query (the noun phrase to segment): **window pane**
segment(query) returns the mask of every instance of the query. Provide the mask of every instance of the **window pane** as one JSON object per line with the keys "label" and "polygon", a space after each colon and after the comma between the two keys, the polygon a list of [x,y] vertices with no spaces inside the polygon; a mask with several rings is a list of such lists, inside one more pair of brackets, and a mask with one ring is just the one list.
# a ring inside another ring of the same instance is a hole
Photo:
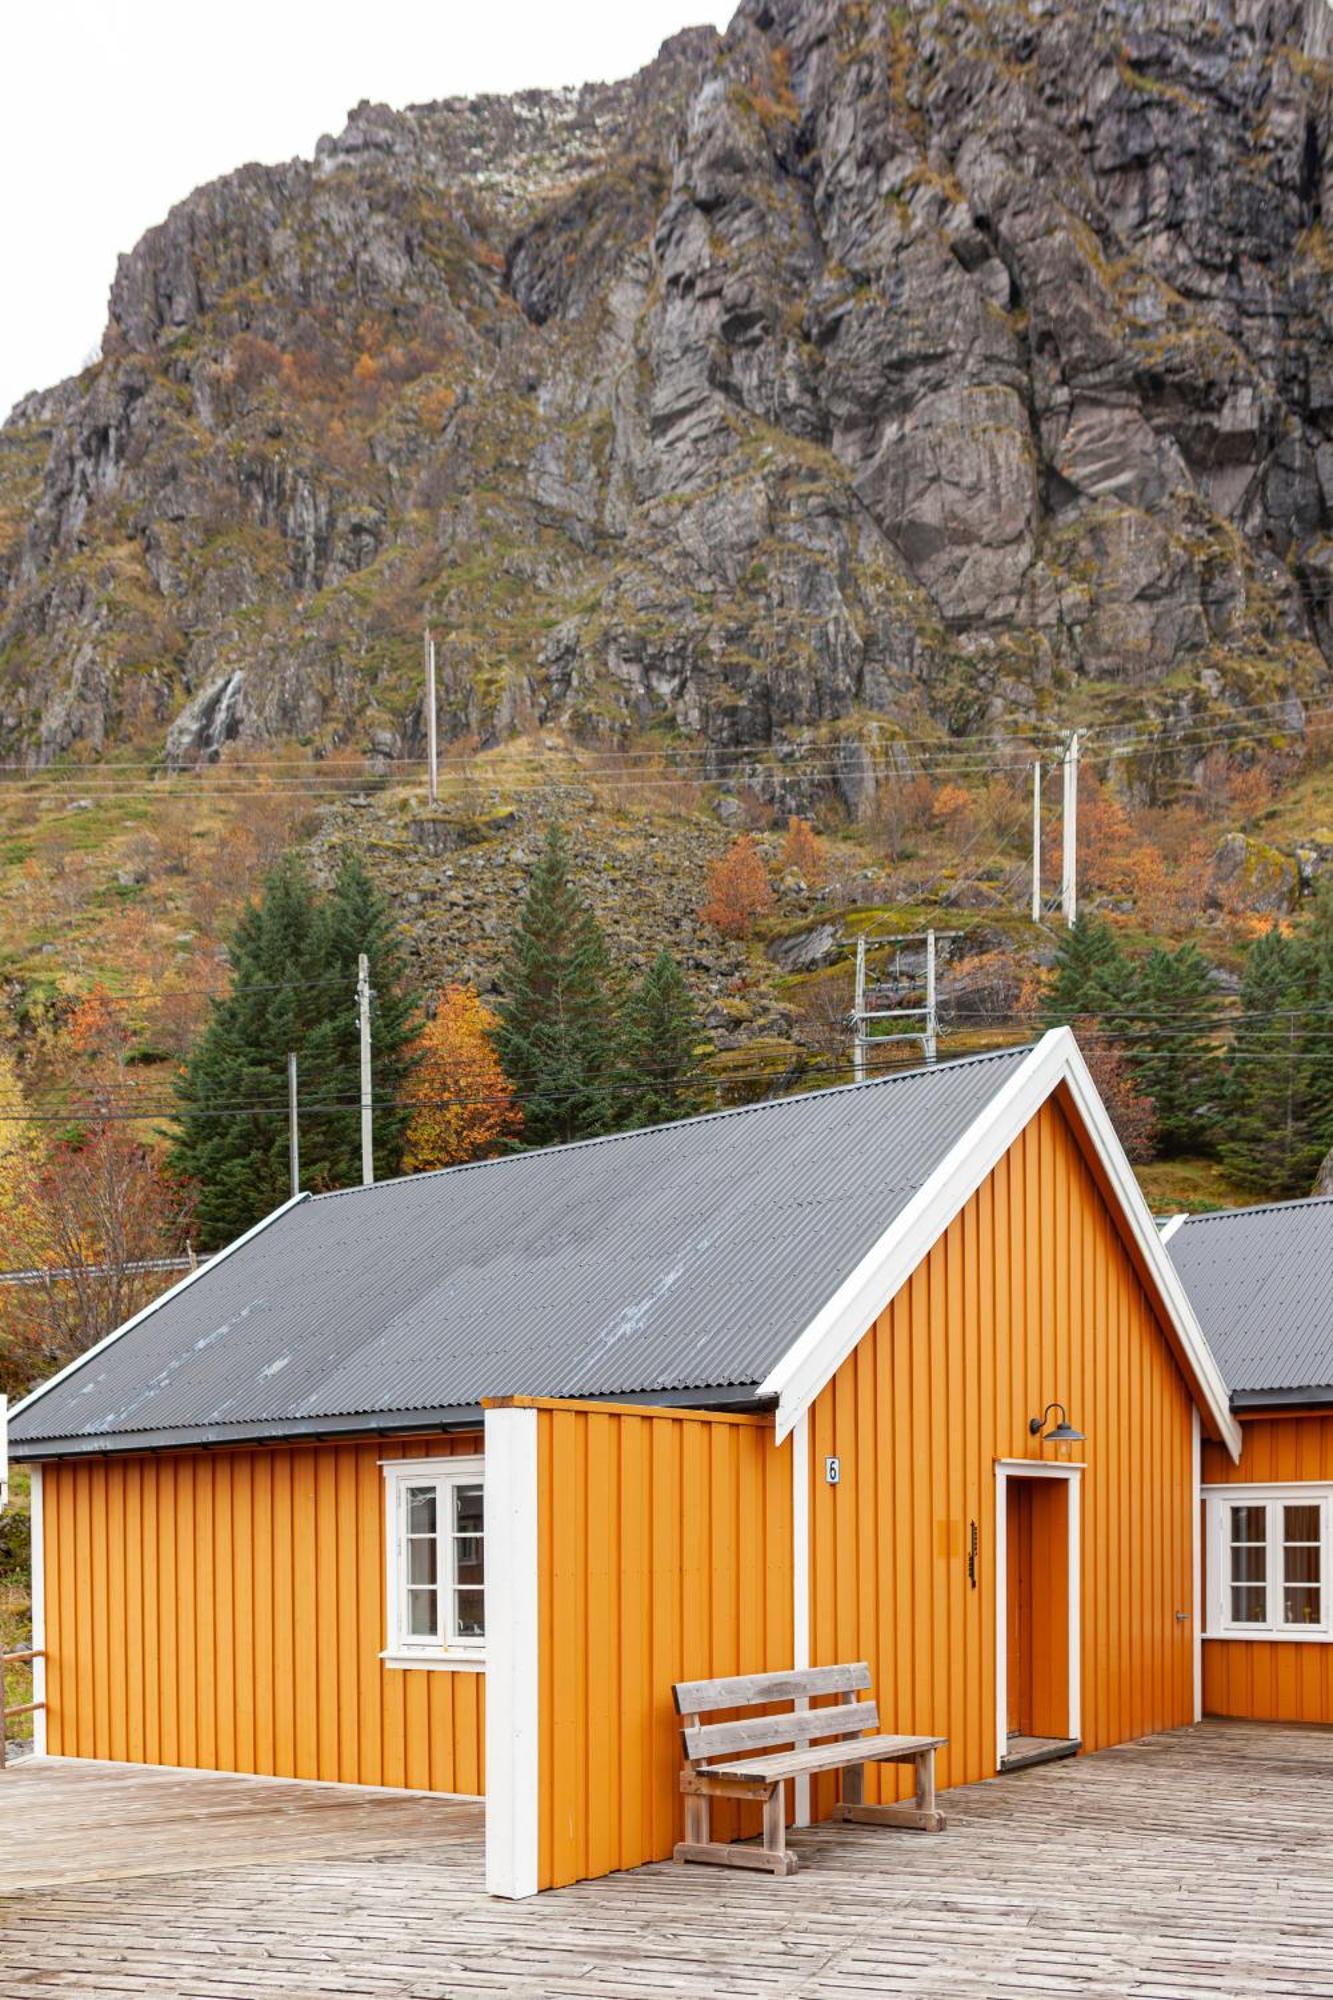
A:
{"label": "window pane", "polygon": [[438,1545],[435,1538],[410,1538],[407,1545],[408,1561],[408,1581],[410,1585],[435,1585],[437,1581],[437,1557]]}
{"label": "window pane", "polygon": [[437,1605],[437,1593],[433,1587],[411,1587],[407,1591],[408,1611],[408,1631],[412,1637],[435,1637],[438,1632]]}
{"label": "window pane", "polygon": [[1318,1546],[1295,1546],[1288,1544],[1284,1551],[1284,1578],[1289,1583],[1307,1583],[1318,1584],[1320,1580],[1320,1550]]}
{"label": "window pane", "polygon": [[1321,1617],[1320,1591],[1317,1584],[1288,1584],[1284,1591],[1284,1622],[1288,1625],[1318,1625]]}
{"label": "window pane", "polygon": [[454,1487],[455,1505],[454,1525],[456,1533],[480,1537],[483,1529],[483,1502],[481,1485],[460,1485]]}
{"label": "window pane", "polygon": [[1241,1585],[1231,1588],[1231,1622],[1238,1624],[1264,1624],[1266,1615],[1266,1591],[1263,1586]]}
{"label": "window pane", "polygon": [[461,1584],[483,1584],[484,1578],[483,1545],[480,1538],[458,1538],[455,1543],[455,1580]]}
{"label": "window pane", "polygon": [[409,1534],[435,1535],[437,1529],[436,1508],[436,1489],[432,1486],[408,1487],[408,1508],[407,1529]]}
{"label": "window pane", "polygon": [[1231,1553],[1231,1575],[1233,1583],[1263,1583],[1266,1579],[1267,1551],[1265,1546],[1233,1546]]}
{"label": "window pane", "polygon": [[457,1633],[460,1638],[478,1638],[484,1636],[484,1592],[479,1589],[458,1589],[455,1594],[455,1616]]}
{"label": "window pane", "polygon": [[1284,1539],[1289,1542],[1317,1543],[1320,1539],[1320,1509],[1318,1505],[1286,1505],[1284,1512]]}
{"label": "window pane", "polygon": [[1263,1542],[1266,1538],[1266,1507],[1262,1505],[1234,1505],[1231,1509],[1231,1540],[1233,1544]]}

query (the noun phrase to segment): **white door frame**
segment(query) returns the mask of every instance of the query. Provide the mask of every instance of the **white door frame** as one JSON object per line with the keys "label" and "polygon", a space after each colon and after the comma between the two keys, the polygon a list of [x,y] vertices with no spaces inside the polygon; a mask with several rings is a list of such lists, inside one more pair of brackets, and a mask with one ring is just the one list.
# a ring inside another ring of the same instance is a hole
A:
{"label": "white door frame", "polygon": [[1067,1485],[1068,1570],[1067,1575],[1068,1619],[1068,1739],[1077,1741],[1081,1736],[1081,1574],[1080,1555],[1081,1479],[1084,1463],[1052,1463],[1034,1460],[995,1460],[996,1496],[995,1553],[996,1747],[996,1771],[1000,1771],[1007,1753],[1008,1733],[1008,1606],[1007,1539],[1008,1485],[1011,1478],[1061,1478]]}

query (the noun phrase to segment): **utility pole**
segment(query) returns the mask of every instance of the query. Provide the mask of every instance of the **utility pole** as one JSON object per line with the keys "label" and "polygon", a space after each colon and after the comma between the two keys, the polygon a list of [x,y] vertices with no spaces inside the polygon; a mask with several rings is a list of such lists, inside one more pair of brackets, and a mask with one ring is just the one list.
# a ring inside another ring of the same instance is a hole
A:
{"label": "utility pole", "polygon": [[360,1116],[362,1163],[362,1184],[369,1186],[374,1180],[372,1109],[370,1001],[371,996],[367,955],[363,953],[358,956],[357,999],[360,1042]]}
{"label": "utility pole", "polygon": [[437,728],[436,661],[434,637],[427,626],[425,634],[426,700],[427,740],[429,775],[429,798],[432,806],[438,803],[438,751]]}
{"label": "utility pole", "polygon": [[1073,926],[1077,916],[1077,812],[1079,749],[1079,731],[1074,731],[1070,736],[1063,762],[1062,888],[1061,893],[1062,914],[1067,924]]}
{"label": "utility pole", "polygon": [[293,1197],[300,1192],[299,1142],[297,1088],[297,1055],[289,1051],[287,1059],[288,1084],[290,1190]]}
{"label": "utility pole", "polygon": [[865,1075],[865,1051],[863,1034],[865,1006],[866,966],[866,943],[863,935],[858,937],[857,945],[853,1023],[853,1062],[854,1082],[862,1082]]}
{"label": "utility pole", "polygon": [[1031,915],[1034,925],[1041,922],[1041,822],[1041,766],[1039,758],[1033,765],[1032,843],[1032,902]]}

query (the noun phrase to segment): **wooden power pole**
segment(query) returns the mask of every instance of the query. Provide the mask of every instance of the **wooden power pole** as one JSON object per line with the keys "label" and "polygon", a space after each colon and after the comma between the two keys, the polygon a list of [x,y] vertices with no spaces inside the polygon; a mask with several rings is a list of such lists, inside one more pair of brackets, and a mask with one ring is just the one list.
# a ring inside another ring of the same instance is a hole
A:
{"label": "wooden power pole", "polygon": [[1077,817],[1079,750],[1079,731],[1074,731],[1070,736],[1063,762],[1062,886],[1061,891],[1061,907],[1065,922],[1072,927],[1077,917]]}
{"label": "wooden power pole", "polygon": [[370,986],[367,954],[361,953],[358,958],[357,998],[360,1048],[360,1119],[363,1185],[372,1185],[374,1178],[373,1143],[373,1111],[371,1065]]}

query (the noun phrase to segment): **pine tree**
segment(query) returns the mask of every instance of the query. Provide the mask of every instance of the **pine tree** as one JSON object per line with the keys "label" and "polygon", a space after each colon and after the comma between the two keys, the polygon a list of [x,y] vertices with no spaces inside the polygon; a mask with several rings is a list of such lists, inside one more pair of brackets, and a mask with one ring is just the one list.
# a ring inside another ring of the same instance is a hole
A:
{"label": "pine tree", "polygon": [[536,1146],[593,1136],[611,1129],[616,1120],[614,1078],[614,980],[601,929],[571,883],[568,851],[562,829],[553,823],[532,878],[505,969],[497,1047],[504,1070],[516,1088],[523,1109],[525,1141]]}
{"label": "pine tree", "polygon": [[286,1052],[304,1048],[331,993],[323,985],[316,946],[317,902],[306,872],[290,859],[279,864],[266,879],[261,899],[243,912],[230,945],[232,986],[217,1003],[176,1087],[180,1110],[171,1156],[173,1167],[196,1184],[199,1240],[206,1249],[222,1246],[288,1196]]}
{"label": "pine tree", "polygon": [[1094,915],[1082,915],[1061,935],[1056,950],[1053,979],[1042,998],[1042,1015],[1048,1026],[1067,1025],[1082,1017],[1094,1017],[1106,1024],[1121,1017],[1132,998],[1133,974],[1107,921]]}
{"label": "pine tree", "polygon": [[180,1108],[171,1154],[173,1166],[198,1188],[198,1236],[203,1248],[220,1247],[287,1198],[290,1193],[286,1069],[288,1051],[297,1053],[300,1085],[302,1183],[314,1188],[352,1185],[360,1179],[358,1035],[355,1006],[356,958],[361,949],[369,955],[372,990],[372,1047],[376,1175],[397,1170],[407,1112],[401,1102],[410,1070],[414,1007],[386,905],[355,860],[344,865],[332,894],[321,903],[300,863],[288,858],[268,875],[260,901],[243,912],[231,944],[232,987],[215,1007],[176,1087]]}
{"label": "pine tree", "polygon": [[[345,859],[317,917],[314,941],[326,1005],[303,1053],[301,1097],[303,1106],[302,1177],[318,1187],[354,1186],[361,1179],[359,1027],[354,999],[360,953],[369,959],[374,1161],[377,1180],[398,1171],[411,1110],[405,1099],[416,1058],[414,1045],[419,1028],[420,1001],[410,984],[391,909],[355,854]],[[322,1102],[336,1108],[306,1116],[305,1106]]]}
{"label": "pine tree", "polygon": [[1207,1152],[1215,1141],[1221,1110],[1222,1066],[1215,1028],[1217,998],[1208,964],[1192,942],[1171,953],[1159,947],[1149,953],[1136,978],[1128,1052],[1134,1083],[1156,1105],[1158,1149],[1167,1154]]}
{"label": "pine tree", "polygon": [[700,1110],[704,1102],[701,1054],[706,1045],[694,1002],[674,956],[663,948],[626,1001],[621,1025],[620,1056],[624,1080],[623,1102],[619,1108],[620,1120],[633,1127],[668,1122]]}

